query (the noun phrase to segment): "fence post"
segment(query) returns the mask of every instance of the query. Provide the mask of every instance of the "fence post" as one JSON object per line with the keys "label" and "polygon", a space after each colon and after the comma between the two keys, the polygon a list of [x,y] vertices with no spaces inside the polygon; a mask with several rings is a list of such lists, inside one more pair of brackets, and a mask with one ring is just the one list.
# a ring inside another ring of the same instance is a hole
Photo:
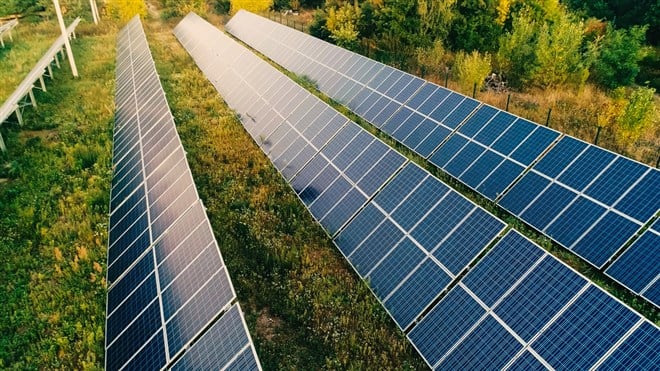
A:
{"label": "fence post", "polygon": [[511,95],[512,94],[508,93],[506,105],[506,107],[505,111],[508,112],[509,110],[509,106]]}
{"label": "fence post", "polygon": [[550,126],[549,125],[551,116],[552,108],[549,108],[546,120],[546,127]]}
{"label": "fence post", "polygon": [[448,87],[448,82],[449,72],[449,68],[447,67],[445,67],[446,72],[445,75],[445,87]]}
{"label": "fence post", "polygon": [[594,141],[594,145],[598,145],[599,138],[601,131],[602,127],[601,126],[597,126],[597,131]]}
{"label": "fence post", "polygon": [[475,98],[476,98],[477,83],[475,81],[473,88],[473,92],[472,97]]}

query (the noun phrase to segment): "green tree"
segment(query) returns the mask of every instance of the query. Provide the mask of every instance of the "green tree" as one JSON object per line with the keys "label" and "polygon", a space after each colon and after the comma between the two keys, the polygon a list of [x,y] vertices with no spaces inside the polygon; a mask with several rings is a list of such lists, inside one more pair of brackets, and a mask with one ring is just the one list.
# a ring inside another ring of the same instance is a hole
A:
{"label": "green tree", "polygon": [[575,20],[565,11],[556,22],[543,24],[540,28],[535,53],[536,64],[531,72],[530,78],[534,85],[543,87],[565,85],[582,86],[588,77],[591,58],[589,53],[583,53],[584,27],[583,22]]}
{"label": "green tree", "polygon": [[423,75],[429,74],[437,76],[444,72],[448,64],[450,57],[440,40],[436,40],[430,48],[419,47],[416,52],[417,62],[421,70]]}
{"label": "green tree", "polygon": [[527,11],[522,10],[514,15],[512,23],[512,30],[501,37],[499,41],[499,48],[496,56],[497,66],[500,72],[505,75],[510,86],[517,88],[521,88],[529,80],[531,72],[536,63],[536,40],[538,32],[536,24]]}
{"label": "green tree", "polygon": [[[643,130],[657,121],[657,114],[654,101],[654,97],[655,89],[651,88],[641,87],[632,91],[629,96],[625,107],[617,119],[617,123],[622,131],[627,143],[631,143],[638,139]],[[614,94],[621,94],[620,91]]]}
{"label": "green tree", "polygon": [[470,53],[459,51],[456,56],[455,60],[454,71],[459,84],[461,86],[462,90],[467,92],[473,88],[474,84],[477,84],[477,88],[482,88],[485,79],[492,69],[491,64],[491,57],[489,53],[482,54],[477,51],[473,51]]}
{"label": "green tree", "polygon": [[498,23],[498,10],[499,0],[459,0],[456,7],[457,13],[451,25],[447,44],[454,50],[462,50],[469,51],[476,50],[493,52],[497,50],[499,38],[504,31],[502,25]]}
{"label": "green tree", "polygon": [[342,47],[355,50],[358,44],[358,38],[359,34],[358,29],[358,24],[360,17],[360,9],[357,5],[348,4],[348,3],[338,8],[332,8],[328,9],[328,14],[326,22],[326,27],[330,34],[330,38],[338,45]]}
{"label": "green tree", "polygon": [[147,8],[145,2],[141,0],[111,0],[106,3],[107,10],[110,15],[114,18],[122,21],[126,21],[138,14],[142,16],[147,16]]}
{"label": "green tree", "polygon": [[418,0],[418,11],[421,26],[420,30],[423,35],[428,35],[433,39],[438,39],[442,40],[446,39],[451,25],[456,14],[456,6],[457,0]]}
{"label": "green tree", "polygon": [[620,86],[632,84],[640,70],[639,63],[644,56],[643,45],[646,29],[645,27],[634,27],[629,30],[620,29],[616,30],[612,25],[608,25],[606,32],[600,44],[598,56],[592,67],[592,74],[594,81],[604,87],[612,89]]}

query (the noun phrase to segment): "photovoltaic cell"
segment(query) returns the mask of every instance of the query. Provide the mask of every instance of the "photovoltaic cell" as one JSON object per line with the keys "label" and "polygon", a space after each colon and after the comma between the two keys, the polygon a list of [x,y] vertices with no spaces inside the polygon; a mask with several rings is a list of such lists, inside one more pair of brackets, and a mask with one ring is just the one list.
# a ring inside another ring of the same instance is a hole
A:
{"label": "photovoltaic cell", "polygon": [[[114,173],[109,227],[107,320],[106,325],[106,366],[107,370],[126,369],[166,369],[188,347],[195,348],[195,339],[223,313],[235,299],[235,294],[199,198],[158,77],[139,18],[135,17],[118,35],[117,97],[113,155]],[[253,348],[241,317],[235,320],[242,329],[248,348]],[[191,368],[202,366],[192,362]],[[225,339],[215,339],[222,345]]]}

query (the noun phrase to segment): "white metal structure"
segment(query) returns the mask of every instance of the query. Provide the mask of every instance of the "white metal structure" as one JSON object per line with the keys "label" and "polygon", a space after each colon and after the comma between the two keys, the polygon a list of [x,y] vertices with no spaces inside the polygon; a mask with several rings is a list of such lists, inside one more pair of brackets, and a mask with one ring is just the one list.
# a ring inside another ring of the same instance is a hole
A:
{"label": "white metal structure", "polygon": [[[64,36],[60,36],[52,45],[49,50],[45,53],[30,72],[23,80],[12,94],[0,107],[0,125],[6,121],[12,113],[16,113],[20,126],[23,122],[21,109],[29,104],[33,106],[37,105],[33,90],[35,88],[41,88],[44,92],[46,88],[43,75],[47,75],[52,78],[53,74],[51,65],[54,61],[59,68],[60,64],[57,54],[62,51],[65,41]],[[80,18],[76,18],[66,30],[66,36],[75,38],[75,29],[80,22]],[[6,151],[6,147],[0,134],[0,150]],[[35,85],[39,80],[40,86]],[[26,103],[28,97],[30,102]]]}
{"label": "white metal structure", "polygon": [[8,22],[4,23],[0,25],[0,44],[3,48],[5,46],[4,41],[4,35],[6,34],[8,35],[10,40],[13,41],[13,38],[11,32],[18,24],[18,21],[19,20],[15,19]]}

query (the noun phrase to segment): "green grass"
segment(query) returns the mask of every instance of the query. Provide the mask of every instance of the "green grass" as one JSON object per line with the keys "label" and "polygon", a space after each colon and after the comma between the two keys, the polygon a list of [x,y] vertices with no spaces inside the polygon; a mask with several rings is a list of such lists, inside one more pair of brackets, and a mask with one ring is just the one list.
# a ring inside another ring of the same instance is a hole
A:
{"label": "green grass", "polygon": [[[1,127],[9,152],[0,156],[0,245],[2,287],[0,297],[0,369],[102,369],[104,364],[105,272],[109,189],[111,176],[111,125],[113,117],[114,65],[114,28],[107,27],[93,35],[81,27],[73,46],[81,78],[73,80],[65,62],[61,70],[55,69],[55,79],[47,82],[48,92],[37,92],[38,107],[24,110],[25,126],[21,128],[5,122]],[[17,81],[41,57],[36,50],[46,50],[54,38],[40,32],[50,26],[20,24],[11,52],[2,61],[0,81]],[[8,87],[3,83],[3,95]]]}

